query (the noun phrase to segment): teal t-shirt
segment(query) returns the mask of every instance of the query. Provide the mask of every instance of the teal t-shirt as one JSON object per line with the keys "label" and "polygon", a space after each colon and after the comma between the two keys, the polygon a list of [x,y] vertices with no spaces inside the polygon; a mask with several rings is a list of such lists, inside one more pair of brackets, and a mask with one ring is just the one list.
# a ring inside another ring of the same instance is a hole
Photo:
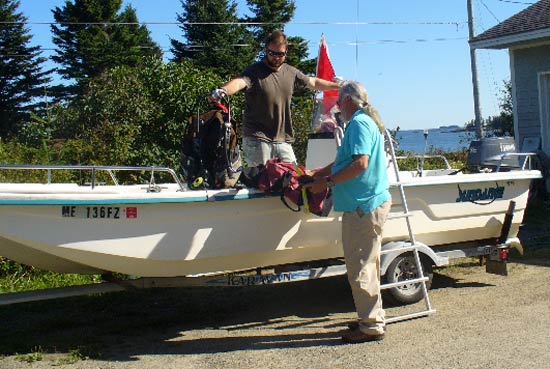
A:
{"label": "teal t-shirt", "polygon": [[366,213],[373,211],[383,203],[390,199],[386,160],[384,149],[384,139],[377,125],[361,108],[351,118],[346,129],[341,145],[338,149],[332,169],[332,174],[336,173],[352,162],[354,155],[369,155],[368,167],[363,173],[352,179],[335,185],[333,191],[334,210],[345,212],[355,211],[359,207]]}

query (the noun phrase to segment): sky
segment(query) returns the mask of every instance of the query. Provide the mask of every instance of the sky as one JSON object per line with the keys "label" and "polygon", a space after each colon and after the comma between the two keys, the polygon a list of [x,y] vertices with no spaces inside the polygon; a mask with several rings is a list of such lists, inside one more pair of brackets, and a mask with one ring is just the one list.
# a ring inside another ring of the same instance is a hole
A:
{"label": "sky", "polygon": [[[331,60],[336,73],[346,79],[359,81],[367,88],[371,102],[377,109],[388,128],[415,129],[433,128],[445,125],[463,125],[474,118],[474,112],[468,34],[467,0],[295,0],[296,10],[292,21],[284,27],[288,36],[300,36],[309,42],[310,57],[317,57],[321,34],[325,35]],[[476,50],[482,117],[488,117],[500,113],[499,100],[502,95],[503,81],[510,80],[509,55],[507,50]],[[182,11],[180,0],[124,0],[124,5],[129,4],[135,8],[140,22],[153,23],[147,25],[152,37],[164,51],[166,60],[170,59],[170,38],[182,40],[182,34],[176,23],[176,15]],[[44,50],[44,57],[54,54],[50,25],[31,23],[53,22],[52,8],[64,6],[65,0],[21,0],[19,9],[28,19],[30,32],[33,36],[31,45],[40,45]],[[474,19],[476,35],[507,19],[532,4],[535,0],[474,0]],[[237,0],[239,14],[247,14],[246,0]]]}

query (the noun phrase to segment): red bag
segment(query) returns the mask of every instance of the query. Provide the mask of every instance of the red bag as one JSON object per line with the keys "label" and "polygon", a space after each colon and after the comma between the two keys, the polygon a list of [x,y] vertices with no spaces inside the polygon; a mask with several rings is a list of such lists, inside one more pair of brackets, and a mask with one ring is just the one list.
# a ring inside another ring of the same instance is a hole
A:
{"label": "red bag", "polygon": [[[311,180],[311,177],[303,176],[305,172],[304,167],[290,163],[281,162],[279,158],[275,158],[266,162],[263,172],[259,175],[258,188],[271,193],[280,193],[281,201],[292,211],[299,212],[304,205],[308,211],[319,216],[327,216],[332,207],[332,197],[329,189],[319,193],[313,193],[307,188],[304,192],[301,185]],[[287,200],[294,204],[294,207],[289,204]]]}

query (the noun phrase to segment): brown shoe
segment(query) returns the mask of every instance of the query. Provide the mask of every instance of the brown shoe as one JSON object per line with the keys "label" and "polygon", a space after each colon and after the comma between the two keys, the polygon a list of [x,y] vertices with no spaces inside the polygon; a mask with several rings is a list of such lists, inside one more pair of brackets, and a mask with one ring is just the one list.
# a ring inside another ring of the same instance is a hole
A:
{"label": "brown shoe", "polygon": [[358,329],[345,333],[342,337],[342,340],[347,343],[360,343],[367,342],[380,341],[384,339],[385,334],[379,334],[373,335],[364,333]]}
{"label": "brown shoe", "polygon": [[357,320],[352,320],[347,323],[347,327],[351,330],[355,330],[359,328],[359,321]]}
{"label": "brown shoe", "polygon": [[[359,328],[359,320],[352,320],[347,322],[347,326],[351,331],[355,330]],[[386,333],[386,327],[384,327],[384,333]]]}

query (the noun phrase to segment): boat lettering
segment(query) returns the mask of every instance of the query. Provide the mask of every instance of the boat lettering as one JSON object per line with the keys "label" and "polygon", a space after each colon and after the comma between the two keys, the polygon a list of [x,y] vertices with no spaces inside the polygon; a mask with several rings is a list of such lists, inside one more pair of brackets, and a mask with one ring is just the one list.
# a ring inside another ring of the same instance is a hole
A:
{"label": "boat lettering", "polygon": [[120,219],[120,207],[113,207],[95,206],[93,207],[86,207],[86,218],[97,218]]}
{"label": "boat lettering", "polygon": [[137,218],[137,207],[102,206],[71,206],[65,205],[61,207],[61,217],[90,219],[113,219],[130,218],[132,219]]}
{"label": "boat lettering", "polygon": [[76,217],[76,206],[62,206],[62,217]]}
{"label": "boat lettering", "polygon": [[497,187],[471,189],[465,190],[461,190],[459,187],[459,195],[456,200],[456,202],[469,202],[483,200],[493,200],[503,198],[504,192],[504,187],[500,186],[495,186]]}
{"label": "boat lettering", "polygon": [[227,285],[232,286],[236,286],[243,285],[241,286],[262,285],[269,284],[286,281],[292,281],[292,273],[284,272],[284,273],[268,275],[258,275],[248,276],[228,275],[227,278]]}

